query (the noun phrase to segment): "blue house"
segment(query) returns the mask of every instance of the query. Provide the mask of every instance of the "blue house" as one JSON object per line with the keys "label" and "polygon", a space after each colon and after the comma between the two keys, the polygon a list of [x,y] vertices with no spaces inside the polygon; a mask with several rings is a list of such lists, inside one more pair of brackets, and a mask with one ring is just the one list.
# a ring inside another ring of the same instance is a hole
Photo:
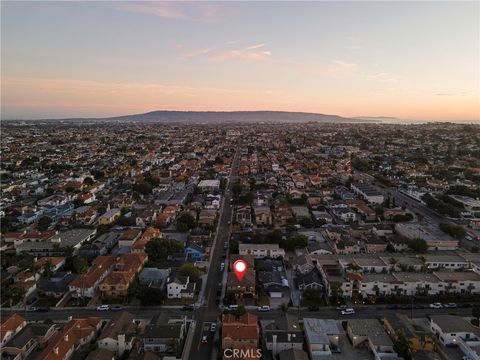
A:
{"label": "blue house", "polygon": [[187,259],[195,261],[201,261],[204,259],[205,255],[205,250],[201,247],[192,243],[185,248],[185,252],[186,258]]}

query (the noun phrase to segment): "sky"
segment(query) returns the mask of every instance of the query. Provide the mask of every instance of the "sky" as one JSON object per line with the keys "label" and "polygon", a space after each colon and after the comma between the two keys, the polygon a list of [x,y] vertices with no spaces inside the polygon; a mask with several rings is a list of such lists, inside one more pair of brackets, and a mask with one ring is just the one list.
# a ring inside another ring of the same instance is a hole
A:
{"label": "sky", "polygon": [[160,110],[273,110],[310,112],[348,116],[385,116],[419,120],[478,121],[480,117],[480,2],[440,1],[394,1],[250,2],[205,2],[35,1],[1,1],[1,118],[8,119],[114,116]]}

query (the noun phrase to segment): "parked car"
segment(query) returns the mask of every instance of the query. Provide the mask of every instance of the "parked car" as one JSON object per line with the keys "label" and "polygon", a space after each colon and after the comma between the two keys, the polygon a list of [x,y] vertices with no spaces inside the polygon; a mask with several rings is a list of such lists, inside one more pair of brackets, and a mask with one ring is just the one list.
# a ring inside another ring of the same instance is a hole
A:
{"label": "parked car", "polygon": [[202,344],[204,344],[208,343],[208,337],[205,335],[203,335],[201,341]]}
{"label": "parked car", "polygon": [[185,311],[193,311],[194,309],[194,307],[190,305],[186,305],[182,307],[182,310]]}
{"label": "parked car", "polygon": [[99,311],[108,311],[110,309],[109,305],[101,305],[97,307],[96,310]]}
{"label": "parked car", "polygon": [[389,309],[394,310],[399,308],[400,307],[396,304],[391,304],[386,307]]}
{"label": "parked car", "polygon": [[267,312],[271,310],[270,307],[271,306],[265,305],[263,306],[258,307],[258,311]]}
{"label": "parked car", "polygon": [[337,310],[343,310],[349,308],[347,305],[339,305],[341,306],[337,306],[336,309]]}
{"label": "parked car", "polygon": [[123,310],[123,307],[119,305],[114,305],[110,307],[110,310],[115,311],[119,311]]}
{"label": "parked car", "polygon": [[442,306],[445,308],[456,308],[458,307],[456,303],[447,303]]}
{"label": "parked car", "polygon": [[319,307],[317,306],[310,306],[309,308],[308,306],[308,311],[319,311]]}
{"label": "parked car", "polygon": [[442,309],[443,307],[442,303],[433,303],[429,305],[429,308],[434,309]]}
{"label": "parked car", "polygon": [[211,323],[210,328],[210,332],[215,332],[217,327],[215,323]]}
{"label": "parked car", "polygon": [[341,315],[351,315],[355,314],[355,310],[352,308],[347,308],[341,311]]}
{"label": "parked car", "polygon": [[36,312],[49,312],[50,310],[50,308],[48,307],[37,307],[36,310]]}

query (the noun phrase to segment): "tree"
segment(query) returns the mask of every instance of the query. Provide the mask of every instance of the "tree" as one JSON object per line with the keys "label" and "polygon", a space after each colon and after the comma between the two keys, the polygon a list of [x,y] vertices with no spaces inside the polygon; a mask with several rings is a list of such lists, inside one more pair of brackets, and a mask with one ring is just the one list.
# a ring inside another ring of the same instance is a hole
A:
{"label": "tree", "polygon": [[90,186],[93,185],[94,181],[91,177],[87,177],[83,180],[83,184]]}
{"label": "tree", "polygon": [[133,190],[144,195],[150,194],[152,190],[152,186],[149,182],[145,181],[141,181],[133,185]]}
{"label": "tree", "polygon": [[52,222],[52,218],[51,218],[48,216],[43,216],[39,219],[37,227],[39,231],[44,231],[48,229]]}
{"label": "tree", "polygon": [[467,234],[465,229],[461,226],[451,224],[443,223],[439,223],[439,228],[445,233],[457,239],[463,239],[466,235]]}
{"label": "tree", "polygon": [[237,199],[242,191],[243,188],[240,182],[241,181],[238,181],[234,183],[232,187],[232,193],[234,197],[235,198]]}
{"label": "tree", "polygon": [[165,293],[162,289],[144,286],[139,286],[136,292],[136,296],[141,302],[142,306],[146,306],[159,305],[163,303],[165,299]]}
{"label": "tree", "polygon": [[86,258],[81,256],[74,256],[72,262],[73,267],[76,273],[78,274],[82,274],[86,272],[88,263]]}
{"label": "tree", "polygon": [[408,243],[408,246],[414,251],[418,253],[423,253],[427,251],[428,249],[428,245],[425,240],[424,240],[420,238],[415,238]]}
{"label": "tree", "polygon": [[410,340],[408,339],[407,338],[402,328],[397,333],[396,340],[394,344],[394,349],[397,354],[401,357],[406,360],[411,360],[412,358],[411,353],[411,349],[412,345]]}
{"label": "tree", "polygon": [[194,217],[189,213],[185,212],[186,213],[183,213],[177,218],[176,225],[177,230],[181,232],[185,232],[195,227],[196,225],[196,221]]}
{"label": "tree", "polygon": [[288,304],[286,303],[282,303],[279,308],[281,308],[279,309],[283,312],[282,313],[286,314],[288,311]]}
{"label": "tree", "polygon": [[193,264],[189,263],[184,263],[180,268],[180,273],[185,276],[189,276],[190,277],[190,281],[195,282],[200,278],[200,272]]}
{"label": "tree", "polygon": [[50,260],[48,260],[43,264],[42,269],[42,276],[47,279],[50,279],[53,274],[53,266]]}
{"label": "tree", "polygon": [[158,238],[154,238],[148,242],[145,246],[145,250],[149,257],[149,260],[154,262],[163,261],[167,259],[167,258],[175,253],[183,250],[183,244],[176,240],[171,240]]}
{"label": "tree", "polygon": [[238,317],[239,317],[245,314],[246,312],[245,306],[243,305],[239,305],[235,311],[235,316]]}

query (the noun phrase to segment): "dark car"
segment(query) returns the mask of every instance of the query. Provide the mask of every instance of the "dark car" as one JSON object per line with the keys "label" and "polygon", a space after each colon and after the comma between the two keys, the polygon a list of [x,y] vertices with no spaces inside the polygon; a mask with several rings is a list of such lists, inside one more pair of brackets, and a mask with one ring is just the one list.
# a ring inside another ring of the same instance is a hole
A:
{"label": "dark car", "polygon": [[50,310],[50,308],[48,307],[38,307],[34,310],[37,312],[49,312]]}
{"label": "dark car", "polygon": [[110,310],[115,311],[119,311],[123,310],[123,307],[119,305],[114,305],[110,307]]}
{"label": "dark car", "polygon": [[309,308],[308,306],[308,311],[319,311],[319,307],[317,306],[310,306]]}
{"label": "dark car", "polygon": [[182,310],[185,311],[193,311],[194,309],[194,307],[190,305],[186,305],[182,307]]}
{"label": "dark car", "polygon": [[397,309],[400,307],[396,304],[391,304],[386,308],[393,310]]}

